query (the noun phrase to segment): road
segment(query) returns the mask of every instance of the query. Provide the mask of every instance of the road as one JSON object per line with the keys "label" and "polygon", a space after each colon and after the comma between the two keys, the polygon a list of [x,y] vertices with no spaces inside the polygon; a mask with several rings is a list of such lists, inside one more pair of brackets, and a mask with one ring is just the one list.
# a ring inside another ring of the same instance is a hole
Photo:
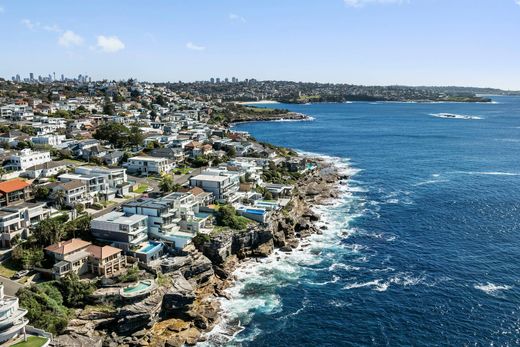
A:
{"label": "road", "polygon": [[22,285],[14,281],[2,276],[0,276],[0,282],[2,282],[4,286],[4,291],[6,295],[15,296],[16,292],[24,285]]}

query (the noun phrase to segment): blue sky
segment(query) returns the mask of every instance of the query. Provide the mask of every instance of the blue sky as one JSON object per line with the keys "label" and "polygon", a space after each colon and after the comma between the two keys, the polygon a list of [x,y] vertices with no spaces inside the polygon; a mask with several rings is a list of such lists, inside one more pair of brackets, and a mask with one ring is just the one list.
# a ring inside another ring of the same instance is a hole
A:
{"label": "blue sky", "polygon": [[111,0],[70,1],[60,0],[46,1],[0,0],[0,44],[3,49],[0,64],[0,76],[9,77],[17,73],[27,77],[29,72],[45,75],[54,72],[71,76],[87,74],[96,78],[119,79],[132,77],[152,81],[203,80],[212,77],[228,77],[365,84],[450,85],[489,86],[520,90],[520,0],[188,0],[125,1]]}

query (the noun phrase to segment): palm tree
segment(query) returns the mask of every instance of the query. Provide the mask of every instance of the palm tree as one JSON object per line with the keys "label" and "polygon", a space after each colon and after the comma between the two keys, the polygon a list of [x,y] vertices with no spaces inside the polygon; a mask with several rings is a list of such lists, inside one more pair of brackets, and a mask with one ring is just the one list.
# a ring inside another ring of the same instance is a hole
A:
{"label": "palm tree", "polygon": [[54,201],[55,207],[59,208],[57,209],[62,209],[65,204],[66,198],[65,192],[62,190],[57,190],[57,191],[53,193],[52,198]]}

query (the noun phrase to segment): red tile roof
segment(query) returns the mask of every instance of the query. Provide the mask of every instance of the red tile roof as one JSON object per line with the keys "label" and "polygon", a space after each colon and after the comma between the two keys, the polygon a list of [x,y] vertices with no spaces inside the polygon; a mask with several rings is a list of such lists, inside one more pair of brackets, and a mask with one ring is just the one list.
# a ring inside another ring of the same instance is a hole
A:
{"label": "red tile roof", "polygon": [[109,246],[104,246],[102,247],[94,245],[90,245],[87,249],[87,252],[91,253],[94,258],[100,259],[104,259],[115,254],[121,253],[121,249]]}
{"label": "red tile roof", "polygon": [[16,191],[21,190],[29,186],[30,186],[30,184],[21,179],[16,178],[8,181],[2,182],[0,184],[0,192],[5,193],[10,193]]}
{"label": "red tile roof", "polygon": [[91,245],[91,243],[77,238],[74,238],[69,240],[56,243],[49,246],[45,248],[45,250],[54,253],[61,254],[65,255],[70,253],[81,249]]}

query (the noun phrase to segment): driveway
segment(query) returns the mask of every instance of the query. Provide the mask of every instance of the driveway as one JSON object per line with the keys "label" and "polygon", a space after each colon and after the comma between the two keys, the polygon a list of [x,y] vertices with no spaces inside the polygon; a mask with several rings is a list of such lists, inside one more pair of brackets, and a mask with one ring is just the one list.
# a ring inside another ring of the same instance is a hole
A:
{"label": "driveway", "polygon": [[6,295],[15,296],[16,293],[19,289],[23,287],[23,285],[5,277],[1,276],[0,277],[0,282],[2,282],[4,286],[4,291]]}

